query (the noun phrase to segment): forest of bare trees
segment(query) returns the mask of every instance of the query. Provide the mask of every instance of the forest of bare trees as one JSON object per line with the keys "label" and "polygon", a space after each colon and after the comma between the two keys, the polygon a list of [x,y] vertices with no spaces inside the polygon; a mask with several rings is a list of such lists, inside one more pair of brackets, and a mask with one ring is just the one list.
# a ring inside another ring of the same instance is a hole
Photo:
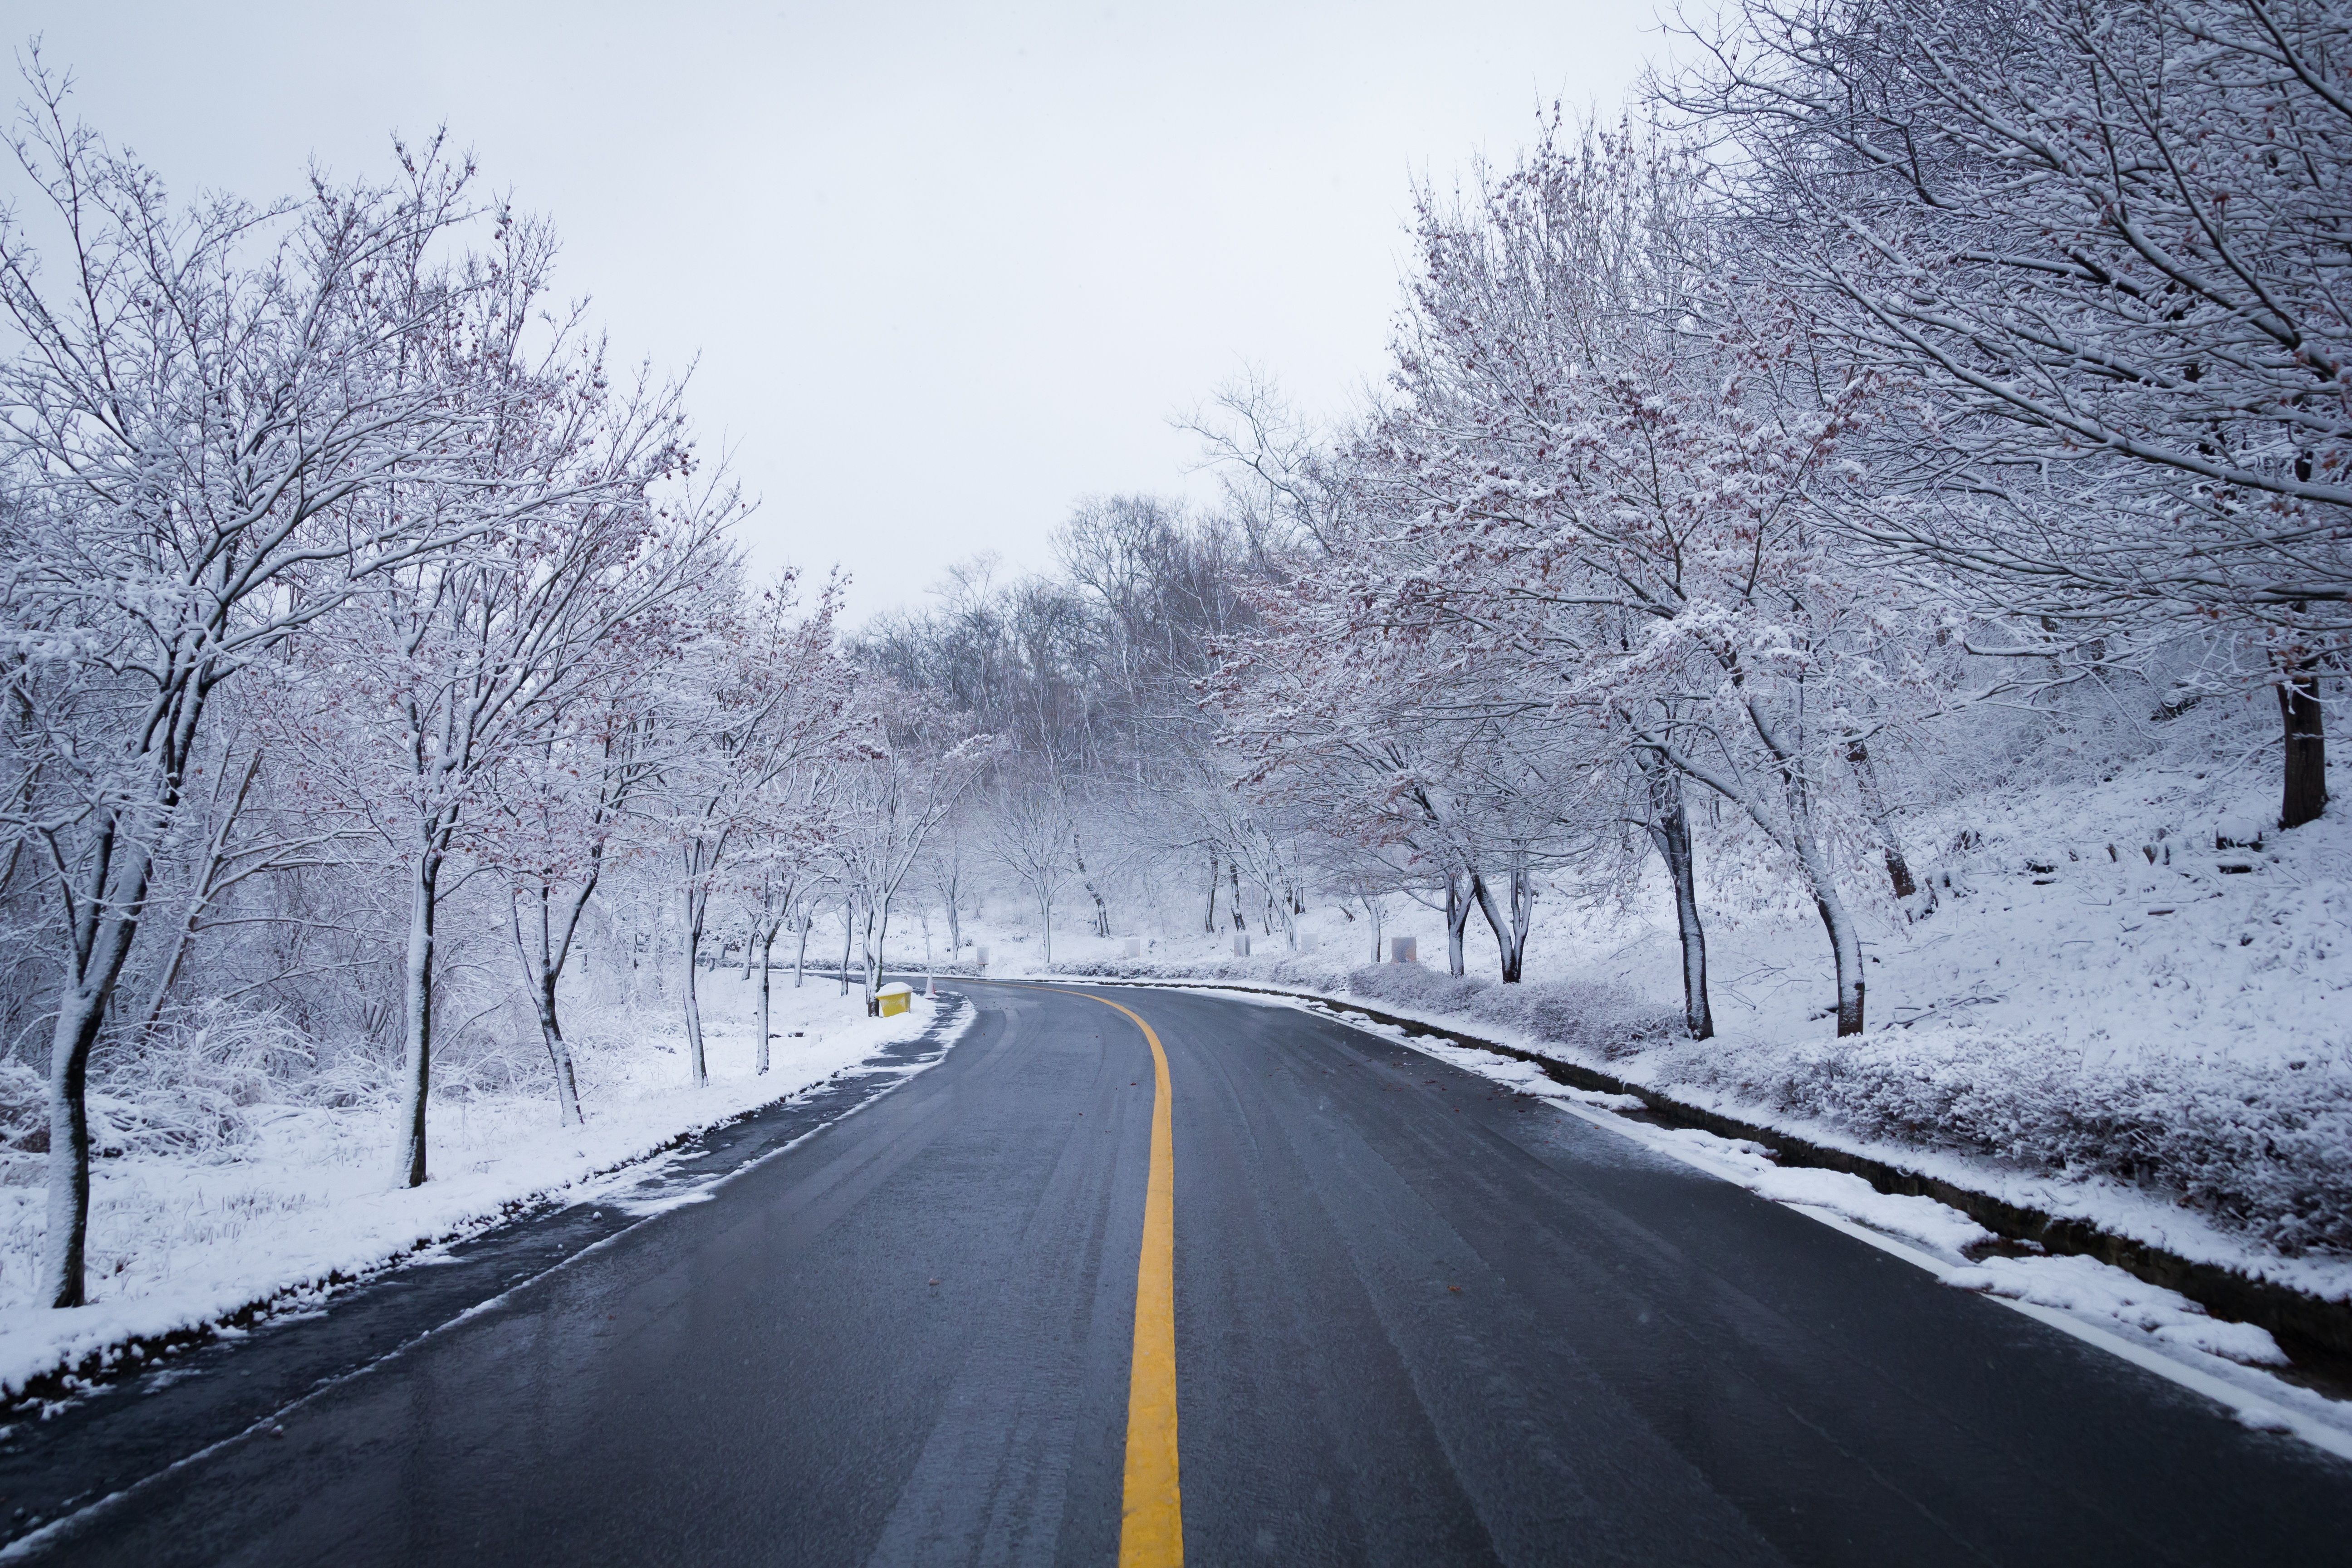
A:
{"label": "forest of bare trees", "polygon": [[173,204],[152,174],[71,121],[59,84],[38,73],[18,155],[47,203],[0,231],[0,298],[20,344],[5,370],[7,687],[5,1016],[12,1070],[45,1084],[12,1142],[47,1160],[46,1300],[82,1301],[92,1161],[144,1139],[203,1138],[187,1081],[258,1073],[328,1099],[380,1098],[403,1128],[388,1182],[426,1182],[429,1107],[451,1072],[518,1073],[517,1025],[539,1048],[555,1116],[584,1114],[558,999],[567,965],[625,976],[658,965],[684,1012],[692,1080],[704,1079],[695,974],[715,936],[740,952],[831,910],[866,942],[872,991],[895,892],[973,771],[973,737],[887,723],[892,695],[840,656],[836,587],[750,576],[729,531],[744,506],[722,473],[698,457],[677,384],[609,364],[598,337],[551,292],[551,231],[494,199],[439,145],[400,149],[398,174],[268,205]]}
{"label": "forest of bare trees", "polygon": [[1454,975],[1484,927],[1501,982],[1518,983],[1546,910],[1651,899],[1675,931],[1686,1032],[1712,1035],[1707,925],[1723,905],[1801,907],[1835,981],[1820,1016],[1846,1036],[1872,1024],[1860,916],[1935,917],[1910,822],[1985,784],[2000,736],[2062,712],[2111,706],[2152,736],[2200,703],[2263,703],[2281,830],[2328,809],[2324,734],[2352,633],[2351,10],[2338,0],[1738,0],[1671,33],[1677,59],[1619,117],[1551,116],[1516,156],[1416,194],[1410,272],[1384,380],[1360,407],[1308,416],[1251,375],[1185,416],[1219,491],[1213,501],[1111,495],[1078,503],[1034,573],[982,555],[955,567],[927,605],[842,627],[840,584],[751,575],[730,532],[744,502],[695,444],[677,384],[609,364],[594,329],[552,293],[551,237],[436,145],[405,149],[394,174],[268,205],[183,205],[73,120],[46,78],[18,150],[45,202],[0,229],[0,296],[16,343],[0,375],[5,666],[0,1016],[28,1110],[10,1136],[47,1163],[47,1300],[81,1300],[96,1092],[119,1141],[150,1084],[250,1047],[267,1073],[383,1102],[406,1131],[392,1180],[421,1184],[437,1077],[529,1040],[555,1118],[589,1116],[568,1058],[559,982],[586,965],[625,986],[656,969],[703,1076],[696,974],[722,961],[874,988],[940,927],[939,966],[975,964],[990,907],[1054,936],[1297,946],[1306,911],[1338,907],[1367,961],[1399,910],[1441,914]]}
{"label": "forest of bare trees", "polygon": [[1194,420],[1226,493],[1213,510],[1127,496],[1082,505],[1061,535],[1055,571],[1006,582],[969,567],[938,609],[872,629],[866,657],[1008,740],[989,808],[1037,895],[1084,877],[1088,836],[1123,842],[1156,906],[1189,886],[1202,923],[1285,936],[1300,900],[1398,892],[1444,909],[1454,972],[1474,911],[1517,980],[1539,886],[1594,889],[1663,866],[1681,933],[1688,1026],[1710,1031],[1698,867],[1709,852],[1763,858],[1818,914],[1838,978],[1839,1031],[1865,1026],[1856,900],[1922,905],[1903,838],[1902,803],[1937,786],[1901,759],[1984,718],[2109,699],[2140,703],[2157,725],[2212,695],[2275,700],[2281,826],[2312,821],[2326,805],[2323,719],[2344,654],[2352,546],[2339,481],[2346,456],[2343,14],[2328,5],[1895,4],[1753,4],[1681,34],[1687,68],[1657,76],[1640,118],[1554,121],[1516,161],[1420,196],[1410,295],[1376,403],[1335,428],[1308,429],[1264,383],[1243,382]]}

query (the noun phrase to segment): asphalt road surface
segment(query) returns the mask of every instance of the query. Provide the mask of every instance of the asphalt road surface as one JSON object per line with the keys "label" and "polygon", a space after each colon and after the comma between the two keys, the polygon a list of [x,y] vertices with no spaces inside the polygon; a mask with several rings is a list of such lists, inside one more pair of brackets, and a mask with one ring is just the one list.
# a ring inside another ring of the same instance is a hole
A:
{"label": "asphalt road surface", "polygon": [[[1171,1087],[1174,1423],[1183,1556],[1193,1563],[2326,1563],[2352,1558],[2352,1466],[2240,1424],[2196,1395],[1808,1219],[1530,1100],[1322,1017],[1209,995],[1102,988],[1157,1032]],[[724,1181],[710,1198],[627,1226],[534,1273],[491,1247],[476,1310],[388,1354],[362,1355],[371,1315],[406,1310],[362,1292],[326,1315],[353,1366],[299,1373],[311,1392],[254,1422],[251,1401],[199,1398],[273,1354],[258,1343],[89,1402],[61,1442],[18,1441],[0,1482],[37,1496],[41,1471],[113,1453],[105,1498],[13,1547],[46,1561],[99,1563],[1112,1563],[1131,1492],[1130,1396],[1149,1369],[1154,1049],[1134,1022],[1091,994],[973,984],[978,1022],[937,1067]]]}

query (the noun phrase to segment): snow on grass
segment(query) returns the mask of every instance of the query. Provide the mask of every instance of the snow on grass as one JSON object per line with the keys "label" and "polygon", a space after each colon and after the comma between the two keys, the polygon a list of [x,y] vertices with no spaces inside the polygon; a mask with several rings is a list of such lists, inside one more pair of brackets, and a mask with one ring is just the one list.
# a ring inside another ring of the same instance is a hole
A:
{"label": "snow on grass", "polygon": [[[929,1026],[938,1005],[919,996],[907,1015],[869,1020],[860,994],[840,996],[832,982],[774,991],[771,1071],[756,1075],[751,985],[726,972],[704,981],[709,1087],[691,1089],[681,1029],[672,1017],[596,1017],[583,1007],[575,1021],[587,1126],[559,1127],[549,1086],[532,1081],[500,1093],[437,1096],[430,1115],[429,1182],[415,1190],[394,1185],[394,1106],[388,1095],[342,1109],[304,1104],[246,1106],[250,1135],[230,1149],[183,1156],[138,1152],[94,1163],[89,1306],[60,1311],[37,1304],[36,1283],[44,1220],[43,1157],[11,1155],[0,1190],[0,1386],[8,1392],[110,1347],[214,1322],[254,1303],[302,1293],[407,1258],[430,1262],[429,1250],[546,1195],[585,1201],[635,1184],[650,1167],[636,1163],[684,1136],[819,1084]],[[646,1201],[666,1207],[700,1196],[688,1192]]]}

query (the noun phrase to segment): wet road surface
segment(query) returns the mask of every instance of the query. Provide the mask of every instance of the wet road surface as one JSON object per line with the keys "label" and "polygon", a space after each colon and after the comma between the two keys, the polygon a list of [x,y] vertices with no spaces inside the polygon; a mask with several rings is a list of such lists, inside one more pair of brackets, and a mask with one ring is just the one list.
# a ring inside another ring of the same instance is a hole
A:
{"label": "wet road surface", "polygon": [[[2196,1395],[1786,1209],[1384,1039],[1302,1012],[1202,994],[1111,988],[1164,1043],[1172,1090],[1174,1358],[1183,1555],[1194,1563],[2289,1563],[2340,1561],[2352,1534],[2352,1468],[2285,1436],[2249,1431]],[[16,1548],[70,1563],[1106,1563],[1118,1560],[1154,1084],[1151,1051],[1133,1022],[1083,994],[961,982],[980,1017],[941,1063],[680,1208],[521,1267],[491,1238],[467,1316],[451,1287],[426,1310],[392,1281],[338,1303],[291,1361],[277,1331],[96,1398],[0,1452],[11,1499],[114,1494]]]}

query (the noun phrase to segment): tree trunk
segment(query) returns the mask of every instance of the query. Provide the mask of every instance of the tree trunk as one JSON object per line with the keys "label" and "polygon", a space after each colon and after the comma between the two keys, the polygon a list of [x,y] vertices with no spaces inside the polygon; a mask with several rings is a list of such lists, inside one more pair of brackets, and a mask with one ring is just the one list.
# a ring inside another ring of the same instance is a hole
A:
{"label": "tree trunk", "polygon": [[1864,984],[1858,934],[1836,886],[1834,873],[1813,825],[1810,810],[1810,795],[1801,775],[1792,772],[1789,787],[1791,845],[1802,868],[1832,946],[1837,984],[1837,1036],[1842,1037],[1862,1035],[1864,1027]]}
{"label": "tree trunk", "polygon": [[519,959],[531,990],[537,1019],[550,1059],[557,1091],[560,1126],[583,1124],[572,1054],[561,1032],[556,991],[573,930],[596,881],[593,874],[574,896],[562,941],[556,938],[551,908],[552,889],[542,873],[537,890],[538,923],[536,952],[524,931],[520,904],[510,892],[511,929]]}
{"label": "tree trunk", "polygon": [[951,877],[945,889],[947,920],[950,927],[951,963],[960,963],[961,944],[959,905],[960,901],[960,877]]}
{"label": "tree trunk", "polygon": [[[88,1063],[104,1016],[106,989],[94,975],[69,989],[61,1002],[53,1034],[52,1069],[48,1105],[50,1131],[47,1224],[43,1255],[44,1288],[52,1307],[67,1308],[85,1305],[86,1244],[90,1190],[90,1151],[86,1088]],[[119,972],[121,959],[116,957],[112,967]]]}
{"label": "tree trunk", "polygon": [[123,845],[120,883],[110,883],[118,851],[117,821],[109,821],[98,833],[89,872],[82,879],[65,986],[53,1028],[48,1110],[50,1139],[42,1282],[55,1308],[77,1307],[86,1303],[86,1257],[90,1184],[87,1088],[88,1066],[111,996],[132,943],[152,873],[152,858],[142,846]]}
{"label": "tree trunk", "polygon": [[771,926],[761,942],[759,968],[759,982],[756,1058],[756,1073],[763,1075],[770,1069],[771,959],[774,930]]}
{"label": "tree trunk", "polygon": [[1506,920],[1484,879],[1474,873],[1471,883],[1474,895],[1496,940],[1500,960],[1501,979],[1505,984],[1521,982],[1525,945],[1531,924],[1533,897],[1532,881],[1523,867],[1514,867],[1508,890],[1512,907]]}
{"label": "tree trunk", "polygon": [[1448,973],[1454,978],[1465,975],[1465,934],[1472,906],[1464,888],[1460,872],[1449,870],[1447,879],[1447,900],[1445,914],[1448,943]]}
{"label": "tree trunk", "polygon": [[839,994],[845,996],[849,989],[849,977],[856,926],[856,912],[854,904],[845,901],[844,908],[845,943],[839,975]]}
{"label": "tree trunk", "polygon": [[2320,817],[2329,798],[2326,784],[2323,712],[2319,700],[2319,673],[2314,662],[2305,658],[2290,668],[2276,689],[2284,731],[2284,777],[2280,828],[2294,828]]}
{"label": "tree trunk", "polygon": [[1216,916],[1219,889],[1220,863],[1218,855],[1213,848],[1209,852],[1208,862],[1209,867],[1208,895],[1204,932],[1213,937],[1216,932]]}
{"label": "tree trunk", "polygon": [[[43,1283],[55,1308],[85,1305],[87,1238],[90,1190],[87,1076],[89,1058],[139,928],[152,884],[153,855],[144,843],[120,837],[121,816],[101,817],[79,888],[65,984],[53,1032],[47,1111],[50,1129]],[[174,681],[150,712],[151,734],[163,737],[147,753],[161,761],[152,820],[168,826],[180,805],[186,765],[204,706],[205,687],[186,668],[174,665]]]}
{"label": "tree trunk", "polygon": [[685,891],[686,918],[683,938],[685,957],[682,1001],[688,1037],[691,1086],[697,1089],[707,1087],[709,1079],[699,1010],[698,965],[699,942],[706,900],[690,885]]}
{"label": "tree trunk", "polygon": [[887,901],[869,902],[865,921],[864,963],[865,996],[869,1013],[876,1011],[883,962],[883,945],[887,936]]}
{"label": "tree trunk", "polygon": [[1471,900],[1484,916],[1497,943],[1499,965],[1502,979],[1505,984],[1516,982],[1510,942],[1507,932],[1506,922],[1497,913],[1494,898],[1481,873],[1474,872],[1470,879]]}
{"label": "tree trunk", "polygon": [[433,974],[438,875],[442,866],[441,852],[429,843],[421,850],[411,889],[411,918],[404,981],[404,1058],[401,1140],[395,1168],[399,1182],[408,1187],[420,1186],[427,1178],[426,1125],[431,1076]]}
{"label": "tree trunk", "polygon": [[1045,966],[1050,970],[1052,963],[1051,938],[1052,934],[1050,900],[1041,896],[1039,906],[1043,941],[1043,958]]}
{"label": "tree trunk", "polygon": [[1093,927],[1097,937],[1108,939],[1111,934],[1107,902],[1096,886],[1087,867],[1078,833],[1074,826],[1071,837],[1075,867],[1080,878],[1082,886],[1092,900],[1095,910]]}
{"label": "tree trunk", "polygon": [[1837,1036],[1858,1036],[1864,1031],[1864,983],[1861,973],[1862,962],[1857,937],[1840,897],[1825,884],[1816,894],[1816,904],[1832,944],[1837,973]]}
{"label": "tree trunk", "polygon": [[1894,896],[1899,900],[1911,898],[1917,889],[1881,791],[1874,763],[1864,742],[1857,737],[1848,743],[1847,759],[1853,771],[1866,815],[1879,836]]}
{"label": "tree trunk", "polygon": [[1643,765],[1650,785],[1650,836],[1669,873],[1677,918],[1683,962],[1686,1026],[1694,1040],[1708,1039],[1714,1032],[1707,993],[1706,941],[1696,893],[1695,847],[1679,778],[1671,766],[1660,760]]}
{"label": "tree trunk", "polygon": [[1510,889],[1510,910],[1512,939],[1511,981],[1517,982],[1521,976],[1526,948],[1532,931],[1533,910],[1538,897],[1531,869],[1523,862],[1514,867]]}
{"label": "tree trunk", "polygon": [[1778,763],[1788,825],[1785,847],[1794,854],[1832,942],[1836,973],[1838,1037],[1860,1035],[1864,1029],[1864,985],[1858,936],[1837,888],[1834,872],[1820,839],[1811,807],[1815,796],[1801,728],[1801,710],[1793,722],[1799,727],[1792,735],[1780,721],[1769,717],[1758,700],[1751,699],[1746,705],[1757,734]]}
{"label": "tree trunk", "polygon": [[1230,910],[1234,931],[1242,931],[1247,929],[1242,910],[1242,895],[1238,862],[1228,860],[1228,866],[1231,886]]}
{"label": "tree trunk", "polygon": [[585,1120],[579,1099],[573,1058],[561,1030],[554,995],[557,975],[551,972],[545,973],[536,999],[537,1009],[544,1043],[550,1055],[558,1094],[560,1124],[583,1125]]}
{"label": "tree trunk", "polygon": [[800,989],[803,984],[808,939],[813,926],[813,912],[804,913],[799,923],[794,966],[794,989]]}

